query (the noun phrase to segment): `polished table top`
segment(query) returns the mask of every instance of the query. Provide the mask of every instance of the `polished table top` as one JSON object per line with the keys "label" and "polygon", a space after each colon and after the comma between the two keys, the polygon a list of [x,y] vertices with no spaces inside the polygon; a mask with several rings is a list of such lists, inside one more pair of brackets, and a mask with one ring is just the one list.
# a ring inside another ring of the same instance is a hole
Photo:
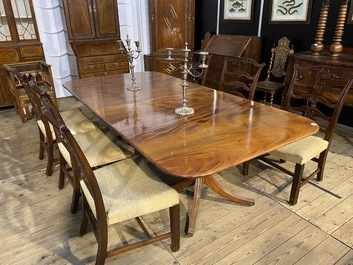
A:
{"label": "polished table top", "polygon": [[[195,113],[189,116],[180,116],[174,113],[174,109],[182,105],[182,94],[181,79],[155,72],[135,73],[137,85],[142,85],[142,90],[134,92],[125,89],[131,82],[131,74],[126,74],[75,80],[64,83],[64,87],[110,126],[151,162],[162,171],[171,175],[187,178],[195,178],[211,186],[210,179],[214,180],[211,175],[269,152],[270,151],[315,133],[319,130],[319,126],[310,119],[259,103],[195,84],[190,82],[187,92],[188,106],[194,108]],[[249,205],[254,203],[249,199]]]}

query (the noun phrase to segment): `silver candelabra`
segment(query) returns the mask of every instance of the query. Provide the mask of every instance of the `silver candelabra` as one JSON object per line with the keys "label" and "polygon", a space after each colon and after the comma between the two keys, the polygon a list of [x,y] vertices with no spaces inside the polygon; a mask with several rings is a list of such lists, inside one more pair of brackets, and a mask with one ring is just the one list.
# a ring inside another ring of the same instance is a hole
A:
{"label": "silver candelabra", "polygon": [[[140,47],[140,43],[139,41],[135,41],[136,50],[131,49],[131,40],[127,34],[126,36],[126,41],[125,39],[126,45],[126,55],[128,60],[131,76],[132,84],[125,88],[128,90],[133,91],[141,90],[143,86],[137,85],[136,84],[136,79],[134,74],[134,70],[135,66],[133,63],[134,59],[137,59],[140,55],[141,51]],[[124,45],[122,40],[118,40],[119,46],[119,50],[121,51],[125,51],[124,47],[122,46]]]}
{"label": "silver candelabra", "polygon": [[[175,113],[179,115],[184,116],[189,115],[194,113],[194,109],[186,105],[188,100],[186,98],[186,93],[188,85],[187,81],[188,75],[190,75],[195,78],[197,78],[201,76],[206,68],[209,66],[205,64],[206,57],[208,54],[208,52],[201,52],[199,53],[201,62],[198,66],[201,70],[201,72],[197,72],[193,71],[192,72],[193,64],[189,63],[189,52],[191,51],[188,47],[188,43],[185,43],[185,48],[181,50],[184,52],[184,57],[182,65],[180,65],[180,68],[182,76],[182,97],[183,95],[182,103],[182,107],[179,107],[175,109]],[[166,48],[168,56],[166,60],[169,61],[173,61],[172,54],[173,48]]]}

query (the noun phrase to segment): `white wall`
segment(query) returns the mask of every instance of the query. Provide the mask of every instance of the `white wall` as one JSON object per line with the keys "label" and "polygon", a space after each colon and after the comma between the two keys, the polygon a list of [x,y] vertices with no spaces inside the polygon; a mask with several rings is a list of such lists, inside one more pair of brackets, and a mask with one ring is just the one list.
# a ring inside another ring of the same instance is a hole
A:
{"label": "white wall", "polygon": [[[62,0],[33,0],[33,4],[37,22],[40,37],[44,50],[46,62],[52,66],[53,78],[57,97],[63,97],[71,95],[61,86],[65,82],[78,77],[76,61],[70,46],[67,42],[68,38],[63,7]],[[136,64],[135,71],[144,71],[143,58],[143,54],[149,54],[150,50],[148,14],[148,0],[117,0],[118,4],[121,35],[121,39],[125,41],[127,33],[132,40],[140,40],[142,50],[141,57],[134,63]]]}

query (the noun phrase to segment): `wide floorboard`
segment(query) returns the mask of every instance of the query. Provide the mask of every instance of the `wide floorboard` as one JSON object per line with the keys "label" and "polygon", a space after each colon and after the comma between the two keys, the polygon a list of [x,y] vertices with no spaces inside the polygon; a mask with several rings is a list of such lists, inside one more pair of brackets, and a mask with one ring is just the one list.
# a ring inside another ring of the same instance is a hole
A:
{"label": "wide floorboard", "polygon": [[[168,239],[106,260],[106,264],[259,264],[298,264],[343,265],[353,264],[353,130],[338,125],[327,162],[324,180],[319,183],[314,180],[302,188],[298,204],[291,207],[287,202],[290,189],[291,179],[282,173],[265,165],[258,161],[252,161],[249,176],[243,177],[236,166],[215,176],[225,187],[239,195],[254,198],[256,202],[252,207],[237,205],[219,197],[206,187],[203,193],[196,231],[193,237],[187,237],[183,231],[186,220],[186,213],[191,210],[193,193],[191,187],[181,192],[181,250],[174,253],[170,251]],[[72,215],[69,211],[72,189],[68,183],[62,191],[57,189],[58,167],[50,178],[45,175],[46,159],[38,160],[38,131],[34,119],[22,124],[13,108],[0,110],[0,201],[0,236],[2,244],[0,250],[0,264],[94,264],[96,249],[95,238],[91,232],[82,237],[78,236],[81,212]],[[110,241],[116,244],[123,244],[142,236],[135,223],[131,221],[112,227]],[[167,211],[142,217],[152,232],[157,233],[167,230],[169,224]],[[59,99],[60,109],[79,107],[105,130],[104,125],[78,102],[73,98]]]}

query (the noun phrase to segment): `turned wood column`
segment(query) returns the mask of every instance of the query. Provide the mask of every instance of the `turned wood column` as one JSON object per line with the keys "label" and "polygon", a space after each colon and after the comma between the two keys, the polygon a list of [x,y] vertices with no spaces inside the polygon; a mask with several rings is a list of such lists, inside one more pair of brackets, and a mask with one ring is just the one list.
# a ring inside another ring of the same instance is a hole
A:
{"label": "turned wood column", "polygon": [[343,0],[341,4],[337,20],[334,38],[333,37],[333,42],[330,46],[330,52],[332,56],[336,56],[340,53],[341,53],[343,49],[343,45],[341,44],[343,32],[344,32],[344,27],[347,13],[348,5],[348,0]]}
{"label": "turned wood column", "polygon": [[311,46],[311,50],[314,54],[318,55],[320,52],[324,50],[323,39],[324,41],[324,36],[328,14],[330,2],[330,0],[324,0],[322,6],[319,19],[318,25],[316,33],[316,38],[315,36],[314,42]]}

